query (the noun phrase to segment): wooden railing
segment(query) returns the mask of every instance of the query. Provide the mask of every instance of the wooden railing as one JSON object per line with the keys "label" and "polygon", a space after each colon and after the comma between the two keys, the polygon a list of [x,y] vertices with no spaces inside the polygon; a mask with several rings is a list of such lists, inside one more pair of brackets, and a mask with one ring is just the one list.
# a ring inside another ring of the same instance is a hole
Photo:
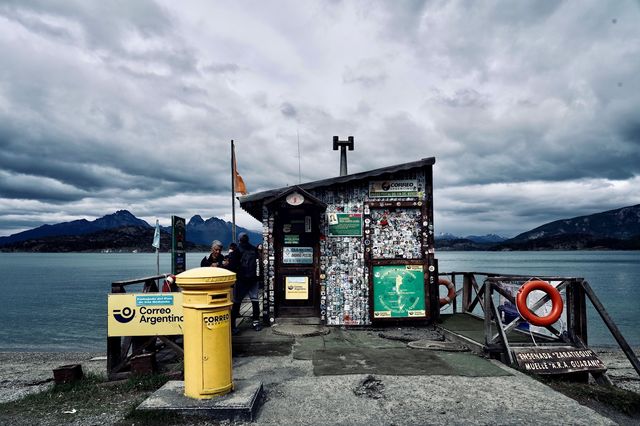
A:
{"label": "wooden railing", "polygon": [[[441,272],[438,276],[450,278],[456,290],[456,295],[461,297],[461,304],[457,302],[457,297],[451,302],[453,313],[463,313],[478,316],[484,320],[484,348],[490,353],[501,353],[510,364],[514,363],[511,347],[507,334],[526,320],[518,316],[507,324],[503,322],[494,300],[494,294],[497,293],[515,305],[515,297],[500,284],[506,281],[525,281],[535,279],[558,282],[557,290],[565,292],[566,303],[564,307],[567,321],[567,333],[562,333],[551,325],[546,327],[555,341],[580,347],[588,347],[586,298],[590,301],[619,346],[625,354],[640,377],[640,361],[587,281],[583,278],[550,276],[532,276],[503,274],[484,272]],[[542,306],[551,299],[546,294],[530,308],[534,310]],[[550,336],[538,335],[542,340]],[[478,277],[483,281],[481,286]],[[497,331],[493,332],[494,324]]]}

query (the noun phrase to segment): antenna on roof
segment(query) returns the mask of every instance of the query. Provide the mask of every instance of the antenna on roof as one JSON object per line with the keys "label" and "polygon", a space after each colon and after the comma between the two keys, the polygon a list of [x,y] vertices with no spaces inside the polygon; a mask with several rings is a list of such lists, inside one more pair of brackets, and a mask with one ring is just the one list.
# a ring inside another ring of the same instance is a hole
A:
{"label": "antenna on roof", "polygon": [[299,185],[301,182],[301,164],[300,147],[299,130],[297,127],[297,137],[298,155],[299,181]]}
{"label": "antenna on roof", "polygon": [[341,152],[340,159],[340,176],[347,176],[347,152],[346,154],[347,147],[350,151],[354,150],[354,136],[349,136],[347,141],[340,141],[338,136],[333,136],[333,150],[338,150],[339,147]]}

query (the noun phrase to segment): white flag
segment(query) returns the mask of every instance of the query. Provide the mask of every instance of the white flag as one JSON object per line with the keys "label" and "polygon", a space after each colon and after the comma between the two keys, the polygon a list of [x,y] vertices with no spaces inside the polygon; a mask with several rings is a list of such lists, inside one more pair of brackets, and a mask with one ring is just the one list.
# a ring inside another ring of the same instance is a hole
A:
{"label": "white flag", "polygon": [[160,230],[159,221],[160,220],[156,219],[156,226],[152,246],[159,250],[160,247]]}

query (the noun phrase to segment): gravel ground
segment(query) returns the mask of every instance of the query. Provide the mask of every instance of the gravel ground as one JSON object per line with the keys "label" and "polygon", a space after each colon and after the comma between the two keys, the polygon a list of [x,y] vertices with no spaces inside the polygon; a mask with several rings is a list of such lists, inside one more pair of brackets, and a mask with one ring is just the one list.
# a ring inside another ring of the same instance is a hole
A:
{"label": "gravel ground", "polygon": [[61,366],[73,364],[81,364],[84,374],[90,373],[103,374],[106,378],[106,356],[101,353],[89,353],[67,352],[56,353],[34,352],[25,353],[21,352],[0,352],[0,402],[6,402],[19,399],[31,393],[37,393],[45,390],[53,385],[53,369]]}
{"label": "gravel ground", "polygon": [[[592,348],[604,362],[608,369],[607,374],[617,387],[640,394],[640,377],[631,364],[624,353],[621,350],[613,348],[596,348]],[[636,355],[640,356],[640,348],[635,348]]]}
{"label": "gravel ground", "polygon": [[[234,377],[238,379],[262,380],[265,387],[266,397],[257,419],[257,424],[315,424],[319,422],[327,424],[458,424],[533,424],[556,423],[565,424],[638,424],[639,418],[630,418],[598,404],[589,404],[595,411],[551,389],[545,385],[523,374],[513,371],[513,376],[481,378],[442,376],[370,376],[359,375],[315,377],[310,361],[295,360],[290,356],[278,357],[247,357],[234,359]],[[105,374],[106,359],[103,354],[89,353],[0,353],[0,402],[16,400],[30,393],[40,392],[53,385],[52,369],[64,365],[80,363],[85,373]],[[595,348],[609,369],[609,374],[616,385],[624,389],[640,393],[640,379],[622,352],[609,349]],[[68,424],[122,424],[125,413],[106,410],[98,416],[80,421],[69,420]]]}

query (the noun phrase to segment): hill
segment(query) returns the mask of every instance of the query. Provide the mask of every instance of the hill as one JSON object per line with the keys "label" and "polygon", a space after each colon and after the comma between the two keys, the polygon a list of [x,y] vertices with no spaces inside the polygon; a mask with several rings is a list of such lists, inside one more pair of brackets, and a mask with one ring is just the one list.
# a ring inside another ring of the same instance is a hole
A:
{"label": "hill", "polygon": [[[199,244],[210,245],[213,240],[216,239],[222,242],[225,248],[232,242],[232,223],[215,217],[205,220],[199,215],[194,215],[188,222],[186,226],[186,235],[188,240],[194,243]],[[249,235],[251,243],[255,245],[259,244],[262,240],[262,234],[257,232],[248,230],[245,228],[236,226],[236,233],[245,232]]]}
{"label": "hill", "polygon": [[636,205],[589,215],[554,221],[543,225],[518,235],[507,242],[512,243],[516,243],[547,238],[575,235],[587,235],[598,238],[621,240],[626,240],[634,237],[640,234],[640,205]]}
{"label": "hill", "polygon": [[5,237],[0,237],[0,246],[16,242],[55,236],[75,236],[88,234],[103,230],[112,229],[125,226],[133,226],[150,228],[151,227],[146,221],[139,219],[126,210],[119,210],[112,214],[106,215],[93,221],[89,221],[83,219],[60,223],[52,225],[47,224],[25,231],[21,232]]}
{"label": "hill", "polygon": [[588,215],[554,221],[540,226],[494,246],[493,250],[566,250],[599,249],[640,250],[640,205],[626,207]]}

